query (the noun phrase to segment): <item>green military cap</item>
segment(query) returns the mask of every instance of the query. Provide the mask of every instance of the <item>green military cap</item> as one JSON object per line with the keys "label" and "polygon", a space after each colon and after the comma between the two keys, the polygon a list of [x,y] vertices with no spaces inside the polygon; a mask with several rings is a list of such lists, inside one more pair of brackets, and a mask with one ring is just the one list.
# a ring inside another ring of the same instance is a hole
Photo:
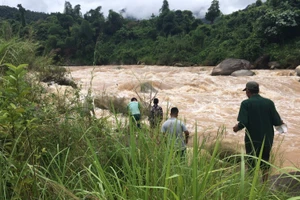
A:
{"label": "green military cap", "polygon": [[259,84],[258,83],[254,81],[249,81],[251,82],[247,82],[245,89],[242,91],[245,91],[246,89],[251,90],[259,90]]}

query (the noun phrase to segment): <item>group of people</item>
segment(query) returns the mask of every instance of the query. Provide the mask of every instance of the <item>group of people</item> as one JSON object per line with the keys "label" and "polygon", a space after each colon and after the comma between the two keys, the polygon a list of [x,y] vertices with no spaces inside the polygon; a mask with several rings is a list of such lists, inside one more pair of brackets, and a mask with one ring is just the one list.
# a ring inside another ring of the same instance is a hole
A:
{"label": "group of people", "polygon": [[[247,158],[247,162],[250,172],[256,168],[257,158],[261,157],[260,167],[262,171],[262,179],[264,182],[268,179],[270,166],[269,164],[270,156],[274,138],[274,126],[280,126],[284,123],[277,111],[273,101],[267,98],[262,97],[259,93],[259,85],[256,81],[251,81],[246,84],[245,91],[248,98],[241,103],[237,119],[238,123],[233,127],[233,131],[236,132],[245,128],[245,134],[244,139]],[[189,132],[184,123],[178,119],[178,115],[179,111],[177,107],[172,107],[170,113],[170,118],[165,121],[161,126],[161,132],[170,136],[175,139],[177,151],[181,156],[184,156],[187,143],[188,144]],[[151,128],[159,127],[163,119],[163,109],[158,105],[159,101],[156,97],[153,101],[153,106],[151,107],[149,120]],[[128,104],[129,112],[139,128],[140,128],[140,105],[136,98],[132,98],[130,103]]]}
{"label": "group of people", "polygon": [[[153,106],[152,106],[150,111],[149,118],[150,127],[152,128],[156,128],[161,122],[163,118],[163,111],[162,107],[158,105],[159,101],[157,98],[154,98],[153,102]],[[131,101],[127,106],[128,110],[132,120],[135,122],[138,128],[141,128],[140,122],[141,116],[141,111],[140,113],[141,106],[137,99],[134,96],[131,100]]]}
{"label": "group of people", "polygon": [[[177,152],[183,157],[185,153],[186,145],[188,142],[189,132],[184,123],[178,119],[178,115],[179,111],[177,107],[173,107],[170,111],[170,118],[165,121],[162,125],[161,128],[161,132],[165,134],[170,132],[169,136],[175,140],[172,141],[174,141],[176,148]],[[162,107],[158,105],[159,101],[158,98],[154,98],[153,101],[153,105],[150,110],[149,117],[150,128],[155,129],[159,127],[163,119],[163,111]],[[141,128],[140,122],[141,116],[140,111],[140,107],[141,107],[138,101],[134,96],[131,100],[131,102],[127,105],[130,115],[132,119],[136,124],[138,128]],[[185,136],[182,136],[184,132]]]}

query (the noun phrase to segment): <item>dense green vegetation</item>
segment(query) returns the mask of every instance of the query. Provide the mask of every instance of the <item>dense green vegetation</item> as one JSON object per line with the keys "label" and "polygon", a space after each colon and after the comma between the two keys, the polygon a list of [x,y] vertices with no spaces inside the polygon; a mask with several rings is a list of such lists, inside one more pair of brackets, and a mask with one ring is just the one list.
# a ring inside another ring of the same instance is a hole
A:
{"label": "dense green vegetation", "polygon": [[[250,175],[245,168],[245,155],[233,149],[229,150],[222,147],[222,128],[212,142],[208,139],[213,137],[199,138],[204,142],[198,143],[197,133],[193,139],[192,147],[188,153],[187,160],[178,158],[174,149],[173,141],[169,141],[157,130],[150,130],[147,124],[143,124],[142,129],[137,129],[125,114],[124,120],[120,120],[118,112],[126,112],[121,99],[105,98],[111,100],[106,102],[99,100],[98,104],[110,110],[113,122],[104,117],[91,120],[82,115],[82,103],[80,99],[80,88],[74,88],[57,94],[47,92],[47,87],[42,87],[41,80],[61,80],[67,73],[64,68],[53,66],[53,58],[62,63],[59,51],[43,52],[47,50],[34,38],[41,35],[35,35],[34,26],[25,25],[22,29],[21,21],[13,23],[23,31],[16,31],[10,23],[7,21],[2,23],[0,42],[0,171],[0,195],[1,199],[118,199],[225,199],[288,199],[294,195],[286,191],[289,187],[279,191],[271,189],[269,183],[261,183],[261,175],[259,170],[260,158],[254,172]],[[180,37],[175,35],[170,37],[158,36],[160,41],[174,42]],[[56,14],[47,19],[49,23],[52,19],[56,22],[58,16],[66,17],[66,14]],[[273,165],[273,173],[285,173],[285,170]],[[61,30],[47,27],[47,21],[40,21],[46,30]],[[91,23],[82,21],[81,25],[89,27]],[[150,99],[140,99],[141,102],[150,102]],[[120,15],[111,12],[113,18]],[[98,31],[109,38],[100,28]],[[181,44],[185,48],[184,37]],[[69,29],[71,38],[73,29]],[[190,132],[198,133],[197,129]],[[300,171],[294,168],[288,170]],[[45,42],[49,39],[46,34]],[[292,176],[296,180],[300,179],[296,177]],[[103,42],[108,45],[108,41]]]}
{"label": "dense green vegetation", "polygon": [[49,15],[45,13],[31,11],[29,10],[25,10],[25,8],[23,8],[21,4],[18,4],[17,8],[19,9],[6,6],[0,6],[0,19],[3,20],[12,20],[21,21],[22,16],[20,11],[24,11],[24,21],[27,23],[35,22],[39,20],[43,20],[47,18]]}
{"label": "dense green vegetation", "polygon": [[[245,155],[241,154],[234,150],[222,149],[221,140],[223,130],[220,128],[219,137],[215,137],[215,142],[208,146],[209,140],[201,137],[202,143],[198,143],[198,139],[196,133],[193,139],[193,147],[188,153],[187,159],[181,159],[173,149],[175,141],[168,140],[157,130],[150,130],[146,124],[140,129],[127,120],[124,124],[116,118],[116,125],[111,124],[106,118],[101,118],[90,121],[80,115],[80,104],[77,95],[79,91],[70,91],[58,96],[44,92],[40,85],[35,83],[34,76],[26,70],[26,65],[15,66],[11,64],[5,64],[5,74],[1,80],[0,117],[0,161],[1,178],[0,183],[0,195],[2,199],[147,199],[225,199],[287,199],[293,195],[284,190],[278,191],[271,189],[268,183],[263,184],[260,180],[259,161],[255,170],[251,176],[245,169]],[[277,174],[285,170],[272,166]]]}
{"label": "dense green vegetation", "polygon": [[205,20],[196,18],[190,10],[172,10],[169,6],[168,1],[164,0],[157,16],[152,16],[148,19],[136,19],[123,17],[124,11],[119,13],[111,10],[106,18],[101,11],[101,6],[92,9],[83,15],[80,10],[80,5],[71,6],[70,2],[65,2],[64,13],[56,13],[46,14],[30,12],[18,4],[18,10],[7,7],[1,7],[0,17],[6,20],[1,21],[2,35],[8,36],[12,33],[24,39],[31,39],[40,43],[39,55],[54,54],[54,64],[61,65],[81,65],[134,64],[141,63],[163,65],[172,65],[179,63],[186,65],[214,65],[226,58],[242,58],[253,62],[262,55],[269,55],[271,60],[279,62],[283,68],[293,68],[300,64],[300,5],[299,0],[287,0],[283,1],[273,0],[268,0],[264,3],[260,0],[244,9],[224,16],[219,9],[219,2],[214,0],[205,15]]}
{"label": "dense green vegetation", "polygon": [[[287,199],[293,196],[285,191],[271,190],[269,184],[262,184],[260,180],[259,161],[257,167],[251,176],[245,169],[245,155],[226,149],[222,150],[221,139],[209,147],[205,146],[209,141],[202,137],[203,143],[197,143],[198,139],[195,133],[193,148],[188,152],[188,160],[180,159],[173,150],[174,141],[165,142],[166,138],[157,130],[150,130],[145,124],[142,129],[138,129],[128,121],[124,124],[116,119],[117,125],[113,126],[106,118],[101,118],[90,121],[81,117],[76,92],[59,96],[55,96],[42,92],[32,79],[28,79],[28,73],[25,65],[14,66],[7,63],[6,74],[1,81],[0,138],[1,143],[0,166],[1,173],[0,186],[1,199],[127,199],[219,199],[223,200],[230,199]],[[277,174],[285,170],[272,166]],[[220,129],[219,135],[222,136],[222,130]]]}

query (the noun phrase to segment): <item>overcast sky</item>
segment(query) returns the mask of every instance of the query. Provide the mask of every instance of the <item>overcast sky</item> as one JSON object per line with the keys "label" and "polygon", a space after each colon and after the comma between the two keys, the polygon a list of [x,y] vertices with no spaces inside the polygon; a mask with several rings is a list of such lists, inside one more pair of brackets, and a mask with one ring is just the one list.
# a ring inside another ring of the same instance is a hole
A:
{"label": "overcast sky", "polygon": [[[163,0],[69,0],[69,1],[73,7],[78,4],[81,5],[81,10],[82,14],[84,14],[91,9],[94,9],[100,5],[105,16],[107,16],[109,10],[111,9],[118,12],[122,9],[126,8],[127,13],[138,18],[146,18],[150,17],[152,13],[157,15],[162,5]],[[27,10],[49,13],[54,12],[63,12],[65,0],[0,0],[1,5],[6,5],[12,7],[17,7],[17,4],[21,4]],[[195,13],[199,13],[203,17],[211,3],[211,0],[168,0],[169,4],[169,8],[172,10],[189,10]],[[229,14],[235,11],[243,9],[248,5],[256,2],[256,0],[219,0],[220,5],[220,9],[223,14]]]}

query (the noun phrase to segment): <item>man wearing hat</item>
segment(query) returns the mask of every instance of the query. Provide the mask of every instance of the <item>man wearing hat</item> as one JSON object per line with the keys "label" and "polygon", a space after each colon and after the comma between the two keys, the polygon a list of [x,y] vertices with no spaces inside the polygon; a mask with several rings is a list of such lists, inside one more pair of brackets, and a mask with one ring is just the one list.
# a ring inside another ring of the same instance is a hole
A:
{"label": "man wearing hat", "polygon": [[245,145],[246,153],[250,155],[247,159],[250,169],[254,169],[256,165],[256,159],[250,156],[259,157],[261,150],[262,152],[262,160],[260,166],[263,174],[262,178],[264,182],[267,181],[269,173],[270,165],[263,161],[269,162],[270,154],[273,143],[274,135],[274,130],[273,126],[279,126],[283,124],[280,116],[278,113],[272,100],[263,97],[259,95],[259,85],[256,81],[251,81],[246,84],[246,88],[242,91],[246,91],[248,99],[243,101],[240,106],[239,114],[237,119],[238,123],[233,127],[233,131],[236,132],[244,128],[245,128]]}

